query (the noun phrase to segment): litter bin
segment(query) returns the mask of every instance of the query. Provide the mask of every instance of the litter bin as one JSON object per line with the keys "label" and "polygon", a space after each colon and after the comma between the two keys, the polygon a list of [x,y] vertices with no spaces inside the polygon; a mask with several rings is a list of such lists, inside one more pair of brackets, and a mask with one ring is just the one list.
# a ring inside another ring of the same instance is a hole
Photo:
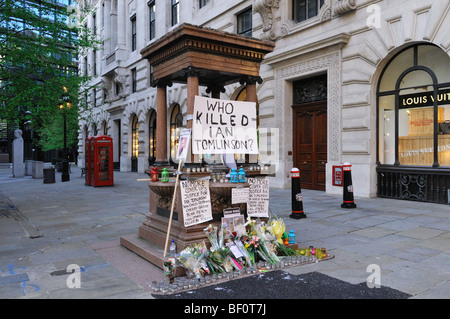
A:
{"label": "litter bin", "polygon": [[43,169],[43,180],[44,184],[53,183],[55,183],[55,169],[53,168],[45,168],[47,169]]}

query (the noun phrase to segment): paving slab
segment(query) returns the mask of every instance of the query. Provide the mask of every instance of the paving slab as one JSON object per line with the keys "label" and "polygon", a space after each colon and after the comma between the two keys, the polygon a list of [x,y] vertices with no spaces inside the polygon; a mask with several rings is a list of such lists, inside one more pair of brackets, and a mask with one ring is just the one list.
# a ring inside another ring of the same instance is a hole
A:
{"label": "paving slab", "polygon": [[[41,180],[29,178],[15,179],[8,177],[11,171],[0,168],[0,268],[0,277],[25,273],[29,280],[0,286],[0,297],[16,299],[87,299],[154,299],[149,283],[165,279],[162,271],[119,244],[120,236],[137,234],[137,230],[148,211],[148,187],[145,174],[115,172],[115,185],[111,187],[87,187],[80,176],[79,168],[74,167],[70,182],[62,183],[58,175],[54,184],[43,184]],[[307,218],[300,220],[291,219],[291,189],[271,189],[269,206],[272,212],[285,220],[286,229],[295,231],[299,245],[324,247],[336,257],[326,262],[299,266],[268,275],[260,280],[256,277],[228,283],[205,292],[205,298],[229,298],[227,287],[247,285],[260,295],[271,296],[271,287],[267,282],[276,280],[283,285],[286,296],[328,298],[378,297],[378,293],[367,290],[368,265],[379,265],[381,272],[382,289],[387,289],[384,298],[424,298],[450,296],[450,206],[376,198],[355,198],[358,208],[349,210],[339,208],[343,197],[310,190],[302,190]],[[69,264],[77,264],[89,270],[81,274],[82,284],[80,289],[67,288],[67,275],[53,276],[52,272],[65,269]],[[327,288],[304,285],[304,295],[298,294],[297,285],[308,279],[322,281]],[[32,238],[20,222],[19,216],[43,236]],[[248,290],[233,288],[234,297],[244,299],[254,296]],[[201,295],[192,293],[185,296],[194,298]],[[12,209],[16,210],[16,218],[12,217]],[[284,297],[284,292],[275,297]]]}

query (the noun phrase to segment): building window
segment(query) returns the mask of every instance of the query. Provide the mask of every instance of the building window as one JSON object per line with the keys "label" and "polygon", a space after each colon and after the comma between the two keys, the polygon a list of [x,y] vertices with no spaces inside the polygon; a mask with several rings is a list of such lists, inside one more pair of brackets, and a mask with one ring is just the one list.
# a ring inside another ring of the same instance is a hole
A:
{"label": "building window", "polygon": [[88,59],[86,55],[84,58],[84,75],[87,76],[88,76]]}
{"label": "building window", "polygon": [[251,37],[252,35],[252,8],[250,8],[246,10],[237,15],[237,33],[246,36]]}
{"label": "building window", "polygon": [[292,19],[296,22],[300,22],[311,18],[318,15],[318,13],[320,9],[323,5],[324,4],[324,0],[294,0],[292,1],[293,9],[293,15]]}
{"label": "building window", "polygon": [[153,0],[148,3],[149,11],[149,39],[151,40],[155,38],[156,34],[156,16],[155,5],[155,1]]}
{"label": "building window", "polygon": [[201,8],[205,6],[209,3],[209,0],[199,0],[199,8]]}
{"label": "building window", "polygon": [[135,158],[139,157],[139,126],[138,117],[135,115],[134,114],[132,125],[132,157],[136,157]]}
{"label": "building window", "polygon": [[132,86],[132,93],[135,93],[137,90],[137,73],[136,68],[135,68],[131,70]]}
{"label": "building window", "polygon": [[172,0],[172,5],[171,9],[172,15],[172,26],[178,24],[179,20],[179,0]]}
{"label": "building window", "polygon": [[150,115],[149,122],[149,165],[151,165],[155,162],[156,156],[156,112],[152,110]]}
{"label": "building window", "polygon": [[183,121],[183,117],[181,113],[180,105],[176,105],[173,109],[171,114],[170,121],[170,153],[171,161],[175,162],[176,158],[176,155],[178,147],[179,137],[180,131],[182,127]]}
{"label": "building window", "polygon": [[97,76],[97,56],[96,51],[97,50],[93,49],[93,75],[96,76]]}
{"label": "building window", "polygon": [[115,82],[115,90],[117,97],[121,92],[121,87],[119,83],[117,82]]}
{"label": "building window", "polygon": [[444,51],[434,45],[423,44],[410,47],[397,54],[389,63],[383,71],[378,86],[378,164],[395,165],[405,165],[431,167],[450,166],[450,59]]}
{"label": "building window", "polygon": [[150,86],[153,86],[154,84],[154,71],[153,66],[149,65],[149,74]]}
{"label": "building window", "polygon": [[137,46],[137,35],[136,22],[136,18],[135,14],[132,18],[131,16],[131,50],[132,52],[136,50]]}
{"label": "building window", "polygon": [[93,34],[96,35],[97,35],[97,27],[96,14],[93,14],[92,18],[94,19],[92,20],[93,26]]}

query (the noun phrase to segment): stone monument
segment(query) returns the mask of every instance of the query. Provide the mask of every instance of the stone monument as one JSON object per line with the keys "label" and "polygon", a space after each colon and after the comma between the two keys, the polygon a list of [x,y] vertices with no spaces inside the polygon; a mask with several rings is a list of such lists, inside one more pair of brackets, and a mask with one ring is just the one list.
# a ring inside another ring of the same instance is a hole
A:
{"label": "stone monument", "polygon": [[13,177],[24,177],[25,173],[24,164],[24,142],[22,136],[22,130],[18,129],[14,131],[14,134],[15,138],[13,142],[13,172],[12,170]]}

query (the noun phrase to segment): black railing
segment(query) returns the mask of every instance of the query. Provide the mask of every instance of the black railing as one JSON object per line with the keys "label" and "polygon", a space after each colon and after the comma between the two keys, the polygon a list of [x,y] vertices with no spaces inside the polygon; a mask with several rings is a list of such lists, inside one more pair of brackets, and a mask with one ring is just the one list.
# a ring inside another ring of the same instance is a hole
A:
{"label": "black railing", "polygon": [[429,202],[444,204],[449,204],[450,176],[450,168],[425,168],[394,166],[383,165],[377,167],[377,193],[378,197],[411,200]]}

